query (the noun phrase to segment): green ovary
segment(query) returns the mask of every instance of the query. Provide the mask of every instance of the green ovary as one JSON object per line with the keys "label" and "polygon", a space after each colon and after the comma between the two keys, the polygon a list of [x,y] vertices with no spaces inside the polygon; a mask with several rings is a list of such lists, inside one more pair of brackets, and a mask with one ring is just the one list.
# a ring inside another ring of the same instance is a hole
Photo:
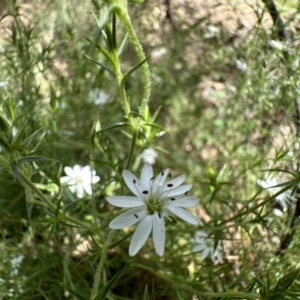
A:
{"label": "green ovary", "polygon": [[152,199],[149,199],[147,203],[147,207],[149,214],[154,214],[155,212],[162,213],[163,211],[163,202],[161,200],[154,198],[150,198]]}

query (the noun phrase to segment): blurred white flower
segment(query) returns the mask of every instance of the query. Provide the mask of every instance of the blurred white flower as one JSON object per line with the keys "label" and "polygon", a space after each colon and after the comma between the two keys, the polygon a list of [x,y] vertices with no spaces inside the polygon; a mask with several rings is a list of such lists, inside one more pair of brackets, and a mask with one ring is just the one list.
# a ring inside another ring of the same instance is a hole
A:
{"label": "blurred white flower", "polygon": [[166,217],[175,222],[171,217],[177,217],[192,225],[200,225],[201,223],[199,219],[181,207],[191,207],[197,204],[199,199],[196,197],[186,195],[193,185],[189,184],[181,185],[185,179],[184,175],[179,176],[171,180],[169,174],[169,169],[163,171],[154,179],[152,166],[148,163],[145,163],[142,170],[140,180],[130,172],[126,170],[123,171],[123,177],[126,184],[131,191],[136,196],[116,196],[108,197],[107,201],[114,206],[126,208],[131,208],[131,209],[112,220],[109,225],[111,229],[120,229],[125,228],[134,224],[139,223],[133,235],[129,248],[129,255],[134,256],[141,248],[148,238],[152,230],[155,249],[158,255],[162,256],[164,252],[165,242],[165,229],[164,218]]}
{"label": "blurred white flower", "polygon": [[269,45],[273,48],[278,50],[282,50],[286,47],[285,46],[282,42],[274,40],[270,40],[269,42],[268,40]]}
{"label": "blurred white flower", "polygon": [[78,198],[82,198],[83,197],[85,192],[90,195],[92,195],[92,184],[93,184],[97,183],[100,179],[101,178],[95,174],[97,173],[93,170],[91,170],[90,166],[87,166],[83,167],[79,165],[75,165],[73,168],[69,167],[65,167],[64,170],[67,176],[64,176],[60,178],[60,182],[63,184],[67,184],[72,193],[76,193],[76,194]]}
{"label": "blurred white flower", "polygon": [[236,59],[235,62],[237,68],[243,72],[247,72],[248,68],[247,64],[244,62],[238,59]]}
{"label": "blurred white flower", "polygon": [[6,81],[0,81],[0,88],[3,87],[7,86],[8,84],[8,82]]}
{"label": "blurred white flower", "polygon": [[146,148],[143,152],[141,156],[143,160],[144,163],[155,164],[155,160],[158,155],[158,153],[152,148]]}
{"label": "blurred white flower", "polygon": [[19,255],[17,255],[13,257],[10,261],[11,262],[12,270],[10,273],[11,276],[15,276],[18,275],[19,271],[19,269],[20,265],[24,258],[25,257],[21,254]]}
{"label": "blurred white flower", "polygon": [[217,244],[216,244],[214,239],[212,238],[208,238],[208,234],[206,232],[202,231],[197,231],[196,234],[195,239],[192,239],[192,242],[195,244],[192,250],[193,252],[197,252],[201,251],[201,259],[204,260],[209,254],[210,256],[212,261],[215,262],[216,260],[220,262],[220,263],[224,263],[221,254],[222,249],[223,249],[221,244],[219,240]]}
{"label": "blurred white flower", "polygon": [[[266,178],[266,180],[257,180],[258,185],[259,185],[265,189],[272,195],[273,195],[281,191],[284,187],[284,186],[279,187],[275,187],[281,183],[274,178]],[[276,196],[275,200],[277,201],[284,210],[286,210],[288,205],[292,205],[293,202],[297,200],[292,194],[292,189],[289,189]],[[274,209],[273,213],[281,217],[282,213],[279,209],[278,209]]]}
{"label": "blurred white flower", "polygon": [[98,88],[94,89],[89,92],[89,98],[94,104],[99,105],[103,105],[107,103],[109,98],[109,95],[102,91]]}

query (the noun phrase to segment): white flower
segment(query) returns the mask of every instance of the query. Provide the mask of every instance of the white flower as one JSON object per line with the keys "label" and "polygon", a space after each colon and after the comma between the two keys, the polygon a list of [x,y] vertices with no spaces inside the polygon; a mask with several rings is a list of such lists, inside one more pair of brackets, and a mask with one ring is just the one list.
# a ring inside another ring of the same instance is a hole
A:
{"label": "white flower", "polygon": [[201,224],[200,220],[181,207],[190,207],[196,205],[200,199],[196,197],[186,195],[193,185],[189,184],[181,185],[185,179],[184,174],[173,179],[169,179],[169,170],[162,171],[154,180],[152,167],[149,163],[145,163],[142,170],[140,180],[130,172],[126,170],[123,171],[123,177],[127,186],[135,196],[118,196],[108,197],[107,201],[114,206],[126,208],[131,208],[131,209],[112,220],[109,225],[111,229],[120,229],[125,228],[139,222],[131,241],[129,249],[129,255],[134,256],[140,249],[146,241],[152,231],[155,249],[158,255],[162,256],[164,252],[165,242],[165,230],[164,217],[170,218],[176,216],[190,224],[195,225]]}
{"label": "white flower", "polygon": [[72,193],[76,193],[76,194],[78,198],[82,198],[84,196],[84,192],[85,192],[90,195],[92,195],[92,184],[93,184],[97,183],[100,179],[100,177],[96,175],[96,172],[91,170],[90,166],[87,166],[83,167],[79,165],[75,165],[73,168],[69,167],[65,167],[64,170],[67,176],[61,177],[60,180],[62,184],[67,184]]}
{"label": "white flower", "polygon": [[151,165],[155,163],[155,160],[158,155],[158,153],[152,148],[148,148],[144,150],[141,156],[143,160],[144,163],[148,163],[151,164]]}
{"label": "white flower", "polygon": [[98,88],[94,89],[89,92],[89,99],[97,105],[103,105],[107,103],[109,98],[109,95],[102,91]]}
{"label": "white flower", "polygon": [[[268,190],[268,192],[272,195],[273,195],[281,191],[284,187],[275,187],[281,183],[274,178],[268,178],[265,180],[257,180],[257,183],[262,187]],[[292,191],[293,190],[289,189],[276,196],[276,200],[281,206],[284,210],[286,210],[288,205],[291,205],[293,201],[294,201],[298,200],[293,196],[291,195]],[[274,212],[275,214],[280,216],[280,212],[279,214],[278,209]]]}
{"label": "white flower", "polygon": [[208,234],[206,232],[202,231],[198,231],[197,230],[195,239],[191,241],[195,243],[195,245],[191,251],[196,252],[201,251],[201,259],[204,260],[209,254],[212,260],[214,263],[217,259],[220,263],[224,263],[221,256],[222,246],[219,241],[216,245],[214,238],[208,238]]}
{"label": "white flower", "polygon": [[247,64],[244,62],[238,59],[236,59],[235,62],[237,68],[243,72],[247,72],[248,68]]}

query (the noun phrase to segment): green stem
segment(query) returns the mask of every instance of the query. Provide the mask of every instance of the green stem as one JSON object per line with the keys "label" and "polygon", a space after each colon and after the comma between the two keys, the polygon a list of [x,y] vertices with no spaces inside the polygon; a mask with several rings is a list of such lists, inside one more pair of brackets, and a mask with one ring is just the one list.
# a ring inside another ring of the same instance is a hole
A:
{"label": "green stem", "polygon": [[132,137],[131,146],[128,158],[126,169],[129,169],[130,165],[133,155],[136,142],[137,138],[137,132],[136,128],[132,128]]}
{"label": "green stem", "polygon": [[[145,52],[144,54],[143,48],[136,34],[132,25],[131,20],[126,9],[124,8],[119,9],[121,10],[117,10],[117,12],[120,18],[127,30],[129,37],[131,40],[137,52],[140,61],[142,61],[146,59]],[[143,71],[145,80],[144,91],[143,99],[141,105],[139,109],[139,114],[144,117],[145,110],[148,104],[150,96],[151,88],[151,83],[150,70],[147,62],[145,62],[142,66]]]}
{"label": "green stem", "polygon": [[112,235],[113,231],[111,230],[108,235],[107,239],[104,245],[103,246],[101,255],[97,269],[95,275],[95,277],[91,294],[90,299],[91,300],[95,299],[95,298],[98,294],[100,284],[101,280],[101,276],[104,264],[106,258],[107,250],[112,238]]}
{"label": "green stem", "polygon": [[[45,203],[51,210],[56,211],[57,209],[57,207],[40,191],[31,180],[26,177],[21,171],[20,174],[20,175],[23,182],[25,184]],[[81,227],[86,229],[91,230],[91,228],[86,224],[72,217],[71,217],[64,213],[60,211],[59,212],[58,216],[60,220],[68,221]]]}

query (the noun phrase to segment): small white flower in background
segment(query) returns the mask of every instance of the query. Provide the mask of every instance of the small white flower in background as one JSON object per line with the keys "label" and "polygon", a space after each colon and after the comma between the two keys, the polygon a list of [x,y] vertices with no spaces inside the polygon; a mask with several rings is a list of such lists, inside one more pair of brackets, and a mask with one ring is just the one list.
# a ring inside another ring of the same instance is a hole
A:
{"label": "small white flower in background", "polygon": [[18,275],[21,262],[23,261],[24,257],[22,254],[14,256],[11,260],[10,260],[12,268],[13,269],[10,274],[12,276],[14,276]]}
{"label": "small white flower in background", "polygon": [[155,160],[158,155],[158,153],[152,148],[146,148],[143,152],[141,156],[143,160],[144,163],[148,163],[152,165],[155,164]]}
{"label": "small white flower in background", "polygon": [[235,62],[237,68],[243,72],[247,72],[248,68],[247,64],[244,62],[238,59],[236,59]]}
{"label": "small white flower in background", "polygon": [[0,81],[0,88],[3,87],[7,86],[8,84],[8,82],[6,81]]}
{"label": "small white flower in background", "polygon": [[273,48],[278,50],[282,50],[286,47],[285,46],[282,42],[274,40],[270,40],[269,42],[268,40],[269,45]]}
{"label": "small white flower in background", "polygon": [[89,92],[89,98],[94,104],[99,105],[103,105],[107,103],[109,98],[109,95],[102,91],[98,88],[94,89]]}
{"label": "small white flower in background", "polygon": [[187,184],[181,185],[185,179],[184,175],[179,176],[171,180],[169,174],[169,169],[162,171],[155,179],[153,175],[153,168],[149,163],[145,163],[142,170],[140,179],[127,170],[123,170],[123,177],[126,184],[131,191],[136,196],[116,196],[108,197],[107,201],[114,206],[131,209],[112,220],[109,225],[111,229],[120,229],[125,228],[134,224],[139,223],[133,235],[129,248],[129,255],[134,256],[141,248],[148,238],[152,230],[154,246],[158,255],[163,256],[165,245],[165,228],[164,217],[171,219],[175,216],[192,225],[198,225],[202,224],[199,219],[181,207],[191,207],[197,204],[199,199],[196,197],[186,195],[193,185]]}
{"label": "small white flower in background", "polygon": [[192,250],[193,252],[197,252],[201,251],[201,259],[203,260],[210,255],[211,259],[213,262],[218,261],[223,264],[223,260],[221,254],[222,249],[223,249],[221,244],[220,241],[215,246],[215,241],[213,238],[209,238],[207,233],[203,231],[197,231],[196,234],[195,239],[192,239],[192,242],[195,244]]}
{"label": "small white flower in background", "polygon": [[[268,178],[265,180],[257,180],[258,185],[259,185],[265,189],[272,195],[273,195],[281,191],[284,187],[284,186],[279,187],[275,187],[281,183],[274,178]],[[289,189],[280,194],[275,198],[276,200],[284,210],[286,210],[288,205],[292,205],[293,201],[294,201],[298,200],[291,194],[293,189]],[[282,212],[278,209],[274,209],[273,213],[278,216],[282,216]]]}
{"label": "small white flower in background", "polygon": [[83,167],[79,165],[75,165],[73,168],[69,167],[65,167],[64,170],[67,176],[64,176],[60,178],[60,182],[63,184],[67,184],[72,193],[76,193],[76,194],[78,198],[82,198],[83,197],[85,192],[90,195],[92,195],[92,184],[93,184],[97,183],[100,179],[101,178],[95,174],[97,173],[93,170],[91,170],[90,166],[87,166]]}

